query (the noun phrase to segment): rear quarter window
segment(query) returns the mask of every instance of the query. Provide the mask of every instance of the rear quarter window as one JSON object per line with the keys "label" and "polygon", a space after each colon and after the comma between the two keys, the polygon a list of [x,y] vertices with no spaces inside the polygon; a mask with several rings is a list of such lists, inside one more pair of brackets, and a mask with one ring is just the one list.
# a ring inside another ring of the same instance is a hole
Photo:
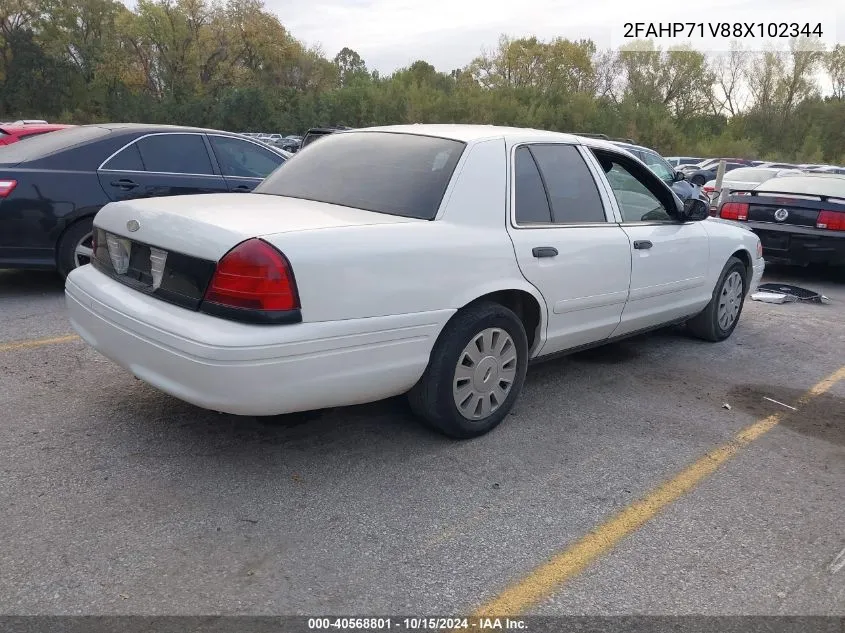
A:
{"label": "rear quarter window", "polygon": [[435,217],[445,192],[465,145],[461,141],[406,133],[363,132],[339,132],[326,136],[271,175],[255,189],[255,193],[283,196],[333,204],[393,215],[429,220]]}
{"label": "rear quarter window", "polygon": [[81,126],[59,130],[45,134],[34,135],[25,142],[17,142],[5,147],[0,153],[0,164],[14,165],[26,162],[42,159],[72,148],[84,143],[92,141],[110,134],[110,129],[96,126]]}

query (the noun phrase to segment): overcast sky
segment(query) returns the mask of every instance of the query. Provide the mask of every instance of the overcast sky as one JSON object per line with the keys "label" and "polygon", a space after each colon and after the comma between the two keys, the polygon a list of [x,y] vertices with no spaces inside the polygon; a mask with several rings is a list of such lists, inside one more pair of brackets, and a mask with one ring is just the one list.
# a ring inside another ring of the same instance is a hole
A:
{"label": "overcast sky", "polygon": [[[824,40],[845,42],[845,8],[840,9],[838,34],[835,7],[839,3],[828,0],[710,0],[701,4],[690,0],[426,0],[265,0],[267,9],[274,11],[294,36],[310,45],[319,44],[330,59],[345,45],[357,51],[370,68],[389,73],[418,59],[426,59],[442,72],[465,66],[485,48],[495,47],[502,32],[512,36],[534,35],[547,40],[558,36],[571,39],[591,38],[602,48],[618,46],[622,42],[623,24],[628,21],[647,22],[781,21],[785,19],[825,23]],[[719,45],[710,41],[695,46],[717,50]],[[672,43],[664,39],[664,47]]]}

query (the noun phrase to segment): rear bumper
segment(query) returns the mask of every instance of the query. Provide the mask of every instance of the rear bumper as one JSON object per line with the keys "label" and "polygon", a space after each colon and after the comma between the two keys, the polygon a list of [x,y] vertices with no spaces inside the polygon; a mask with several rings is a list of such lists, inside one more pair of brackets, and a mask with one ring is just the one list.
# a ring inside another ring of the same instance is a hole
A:
{"label": "rear bumper", "polygon": [[752,277],[749,287],[748,294],[755,292],[761,282],[765,270],[766,260],[763,258],[759,258],[754,261]]}
{"label": "rear bumper", "polygon": [[271,326],[236,323],[180,308],[132,290],[89,266],[73,270],[66,281],[66,299],[71,325],[88,344],[144,381],[172,396],[204,408],[240,415],[271,415],[369,402],[404,393],[420,378],[428,362],[431,347],[453,310],[338,321]]}
{"label": "rear bumper", "polygon": [[770,262],[802,264],[815,264],[820,263],[845,265],[845,232],[829,231],[811,228],[775,226],[765,223],[749,222],[748,226],[760,237],[766,259]]}

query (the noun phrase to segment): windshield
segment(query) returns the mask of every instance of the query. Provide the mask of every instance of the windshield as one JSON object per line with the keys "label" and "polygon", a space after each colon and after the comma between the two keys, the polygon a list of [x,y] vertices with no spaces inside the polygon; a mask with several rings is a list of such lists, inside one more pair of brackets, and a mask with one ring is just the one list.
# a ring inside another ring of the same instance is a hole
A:
{"label": "windshield", "polygon": [[328,135],[299,153],[257,187],[255,193],[294,197],[394,215],[430,220],[434,218],[465,144],[458,141],[412,134],[381,132],[343,132]]}
{"label": "windshield", "polygon": [[42,158],[68,148],[110,134],[110,129],[96,126],[81,126],[54,131],[47,134],[35,134],[25,142],[19,142],[0,148],[0,164],[17,164],[28,161]]}
{"label": "windshield", "polygon": [[655,152],[643,151],[644,162],[650,169],[654,173],[665,182],[672,182],[674,175],[674,170],[670,164],[665,159]]}

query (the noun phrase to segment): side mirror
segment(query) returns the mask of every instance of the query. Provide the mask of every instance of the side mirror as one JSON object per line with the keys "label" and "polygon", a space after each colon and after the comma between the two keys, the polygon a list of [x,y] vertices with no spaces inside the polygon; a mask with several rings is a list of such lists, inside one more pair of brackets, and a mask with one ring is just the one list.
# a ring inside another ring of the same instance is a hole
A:
{"label": "side mirror", "polygon": [[708,204],[699,198],[689,198],[683,201],[683,207],[679,215],[679,219],[684,222],[689,221],[698,221],[703,220],[709,217],[709,211]]}
{"label": "side mirror", "polygon": [[673,181],[671,182],[677,182],[682,181],[686,179],[686,175],[681,171],[677,170],[675,172],[674,170]]}

